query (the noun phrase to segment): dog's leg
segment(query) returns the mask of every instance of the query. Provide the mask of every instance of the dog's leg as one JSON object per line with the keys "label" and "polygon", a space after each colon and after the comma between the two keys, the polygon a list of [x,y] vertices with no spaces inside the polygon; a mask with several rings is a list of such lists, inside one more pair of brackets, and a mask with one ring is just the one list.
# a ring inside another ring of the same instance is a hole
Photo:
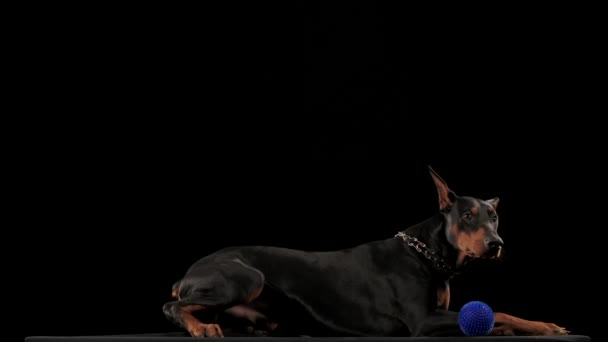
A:
{"label": "dog's leg", "polygon": [[492,333],[495,335],[536,335],[540,336],[545,335],[568,335],[569,331],[562,327],[555,325],[557,324],[526,320],[503,313],[495,313],[495,326]]}
{"label": "dog's leg", "polygon": [[[569,331],[552,323],[548,323],[535,321],[530,321],[502,313],[494,313],[495,323],[491,335],[534,335],[538,336],[561,335],[568,335]],[[426,316],[419,328],[415,329],[413,336],[465,336],[461,330],[458,323],[458,312],[438,310]]]}
{"label": "dog's leg", "polygon": [[201,298],[188,298],[181,301],[175,301],[166,303],[163,307],[163,311],[166,317],[179,326],[187,330],[193,337],[214,336],[223,337],[223,333],[219,325],[215,324],[203,323],[193,316],[194,312],[209,308],[207,306],[200,304],[191,304],[205,301]]}
{"label": "dog's leg", "polygon": [[264,275],[258,270],[237,259],[233,259],[207,266],[203,265],[192,275],[183,279],[175,293],[178,300],[166,303],[163,307],[163,312],[168,319],[177,325],[185,329],[193,336],[223,336],[223,332],[219,325],[212,323],[203,323],[192,314],[199,311],[206,314],[217,314],[229,308],[243,304],[249,304],[259,296],[264,286]]}

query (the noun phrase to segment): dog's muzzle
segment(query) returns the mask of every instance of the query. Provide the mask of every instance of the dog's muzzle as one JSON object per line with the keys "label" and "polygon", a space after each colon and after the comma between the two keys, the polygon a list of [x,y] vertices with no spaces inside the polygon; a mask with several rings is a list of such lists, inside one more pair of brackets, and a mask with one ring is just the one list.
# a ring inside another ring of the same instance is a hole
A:
{"label": "dog's muzzle", "polygon": [[500,237],[495,235],[495,236],[491,237],[487,243],[488,245],[488,250],[486,253],[485,257],[487,258],[494,259],[498,259],[502,256],[503,252],[503,247],[504,243]]}
{"label": "dog's muzzle", "polygon": [[488,250],[486,254],[486,257],[493,259],[500,259],[502,256],[504,251],[503,250],[503,244],[504,246],[503,240],[499,237],[497,237],[488,242]]}

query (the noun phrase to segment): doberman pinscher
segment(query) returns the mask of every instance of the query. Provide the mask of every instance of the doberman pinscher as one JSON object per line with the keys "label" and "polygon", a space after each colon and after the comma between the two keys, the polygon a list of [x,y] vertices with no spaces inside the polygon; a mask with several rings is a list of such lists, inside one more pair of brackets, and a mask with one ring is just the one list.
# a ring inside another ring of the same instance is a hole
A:
{"label": "doberman pinscher", "polygon": [[[448,310],[450,298],[449,281],[471,258],[500,258],[503,242],[498,233],[498,197],[487,200],[456,195],[439,175],[428,167],[438,192],[439,210],[431,218],[412,226],[392,237],[337,251],[304,251],[268,246],[241,246],[222,249],[195,262],[173,288],[173,296],[176,300],[165,304],[162,309],[167,318],[194,336],[224,336],[222,320],[230,319],[235,320],[250,333],[264,333],[273,336],[438,336],[461,336],[457,312]],[[568,331],[554,324],[526,320],[502,313],[495,313],[495,324],[492,333],[499,335],[566,335]]]}

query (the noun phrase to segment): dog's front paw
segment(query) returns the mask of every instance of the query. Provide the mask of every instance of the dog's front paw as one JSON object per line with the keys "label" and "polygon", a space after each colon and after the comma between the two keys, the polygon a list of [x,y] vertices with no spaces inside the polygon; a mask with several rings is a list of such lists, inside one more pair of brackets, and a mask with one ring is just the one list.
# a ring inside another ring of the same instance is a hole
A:
{"label": "dog's front paw", "polygon": [[563,327],[557,326],[556,324],[550,323],[549,324],[550,328],[552,329],[553,335],[569,335],[570,333],[570,331],[569,331]]}
{"label": "dog's front paw", "polygon": [[492,331],[492,335],[505,336],[512,336],[516,335],[514,330],[511,327],[502,325],[504,326],[500,326],[494,327],[494,329]]}
{"label": "dog's front paw", "polygon": [[567,335],[571,332],[564,328],[557,325],[553,323],[550,323],[538,322],[538,330],[537,335],[542,335],[546,336],[553,335]]}
{"label": "dog's front paw", "polygon": [[221,329],[218,324],[208,324],[200,323],[193,326],[188,329],[189,333],[194,337],[224,337]]}

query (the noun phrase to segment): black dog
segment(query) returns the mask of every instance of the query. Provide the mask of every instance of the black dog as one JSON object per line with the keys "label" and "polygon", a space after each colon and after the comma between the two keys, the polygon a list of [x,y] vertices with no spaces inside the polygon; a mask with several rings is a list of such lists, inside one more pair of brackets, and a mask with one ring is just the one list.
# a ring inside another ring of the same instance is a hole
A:
{"label": "black dog", "polygon": [[[434,216],[387,239],[368,243],[348,249],[328,252],[309,252],[267,246],[233,247],[220,250],[199,260],[191,266],[184,277],[174,285],[173,295],[177,300],[164,304],[163,310],[167,318],[186,330],[193,336],[224,336],[218,320],[228,317],[236,317],[248,324],[248,331],[260,331],[275,335],[342,336],[437,336],[463,335],[458,326],[457,312],[448,311],[450,296],[448,281],[469,258],[500,257],[503,242],[497,233],[498,217],[496,210],[499,200],[495,198],[488,200],[457,196],[435,172],[429,168],[439,195],[439,212]],[[525,320],[501,313],[495,313],[495,327],[492,334],[561,335],[569,332],[555,324]]]}

